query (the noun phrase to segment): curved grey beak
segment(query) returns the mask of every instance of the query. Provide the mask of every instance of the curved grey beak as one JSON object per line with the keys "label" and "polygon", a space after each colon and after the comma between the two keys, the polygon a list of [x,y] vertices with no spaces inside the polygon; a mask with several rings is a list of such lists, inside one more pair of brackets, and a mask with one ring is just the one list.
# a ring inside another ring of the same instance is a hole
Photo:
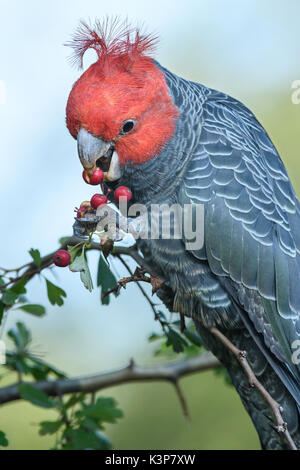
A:
{"label": "curved grey beak", "polygon": [[99,138],[91,134],[83,128],[81,128],[77,136],[77,144],[79,157],[81,162],[83,166],[86,170],[94,169],[96,165],[96,161],[100,158],[104,156],[111,146],[113,144],[110,142],[106,142]]}
{"label": "curved grey beak", "polygon": [[120,178],[121,174],[118,156],[114,148],[114,144],[111,142],[106,142],[90,133],[82,127],[77,136],[77,143],[79,158],[84,168],[90,173],[98,166],[104,171],[105,181],[114,181]]}

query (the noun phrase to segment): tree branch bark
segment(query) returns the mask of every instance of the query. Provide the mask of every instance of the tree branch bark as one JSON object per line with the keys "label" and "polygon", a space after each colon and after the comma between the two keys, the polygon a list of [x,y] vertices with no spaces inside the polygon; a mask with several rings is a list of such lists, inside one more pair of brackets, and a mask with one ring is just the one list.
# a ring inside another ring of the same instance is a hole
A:
{"label": "tree branch bark", "polygon": [[[122,384],[131,382],[156,381],[167,381],[177,386],[179,378],[193,373],[218,368],[222,364],[210,353],[205,353],[185,360],[166,363],[161,365],[157,365],[144,367],[136,365],[132,360],[129,365],[119,369],[95,375],[77,377],[54,380],[33,382],[23,382],[31,385],[49,396],[62,396],[66,394],[77,393],[93,393],[103,389]],[[0,404],[3,404],[21,399],[18,387],[18,385],[12,385],[0,389]]]}
{"label": "tree branch bark", "polygon": [[250,386],[256,388],[270,406],[272,410],[277,423],[276,429],[278,433],[283,433],[286,441],[288,445],[291,450],[298,450],[287,428],[287,423],[283,421],[282,414],[282,407],[272,397],[257,378],[251,368],[247,360],[247,351],[242,351],[237,348],[223,333],[214,327],[209,329],[209,330],[228,350],[232,352],[240,364],[247,376]]}

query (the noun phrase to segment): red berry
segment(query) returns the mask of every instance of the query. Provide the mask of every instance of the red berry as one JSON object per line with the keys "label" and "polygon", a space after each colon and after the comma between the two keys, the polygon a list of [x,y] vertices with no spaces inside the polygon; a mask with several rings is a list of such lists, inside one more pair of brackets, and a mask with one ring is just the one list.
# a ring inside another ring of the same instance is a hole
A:
{"label": "red berry", "polygon": [[80,207],[90,208],[90,201],[83,201],[80,205]]}
{"label": "red berry", "polygon": [[81,203],[79,209],[75,208],[77,212],[77,218],[81,218],[84,217],[87,212],[92,212],[91,204],[90,201],[85,201]]}
{"label": "red berry", "polygon": [[77,212],[77,218],[83,218],[86,212],[86,209],[84,207],[80,207]]}
{"label": "red berry", "polygon": [[71,260],[71,257],[68,251],[64,250],[58,250],[54,256],[54,264],[59,267],[65,267],[69,265]]}
{"label": "red berry", "polygon": [[84,170],[82,175],[84,180],[87,184],[96,185],[100,184],[102,183],[104,179],[104,175],[103,171],[99,168],[96,168],[91,176],[90,176],[86,170]]}
{"label": "red berry", "polygon": [[116,202],[120,202],[119,201],[121,197],[126,198],[127,202],[128,200],[129,202],[132,197],[132,193],[130,189],[128,187],[124,186],[119,186],[115,191],[114,195]]}
{"label": "red berry", "polygon": [[96,209],[100,206],[102,205],[106,205],[107,203],[107,198],[105,195],[99,194],[95,194],[92,198],[90,202],[92,207]]}

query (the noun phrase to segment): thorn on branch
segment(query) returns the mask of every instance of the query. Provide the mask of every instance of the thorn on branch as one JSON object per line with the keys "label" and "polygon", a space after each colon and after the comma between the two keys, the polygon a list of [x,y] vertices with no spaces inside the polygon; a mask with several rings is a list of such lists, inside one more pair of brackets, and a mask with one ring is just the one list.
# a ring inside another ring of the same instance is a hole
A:
{"label": "thorn on branch", "polygon": [[172,381],[179,399],[183,414],[186,420],[190,420],[190,416],[188,408],[187,403],[182,390],[177,379],[173,380]]}
{"label": "thorn on branch", "polygon": [[132,357],[129,362],[128,368],[129,370],[133,370],[133,369],[135,365],[134,359]]}

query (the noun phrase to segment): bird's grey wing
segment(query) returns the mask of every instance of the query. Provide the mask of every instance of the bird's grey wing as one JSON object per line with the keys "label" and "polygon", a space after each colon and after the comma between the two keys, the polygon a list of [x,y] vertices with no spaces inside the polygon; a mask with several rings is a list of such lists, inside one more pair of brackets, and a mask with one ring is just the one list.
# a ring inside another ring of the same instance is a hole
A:
{"label": "bird's grey wing", "polygon": [[284,166],[268,135],[250,111],[239,102],[221,93],[212,91],[203,106],[202,129],[199,143],[186,170],[179,200],[185,203],[191,202],[205,205],[205,216],[204,249],[192,250],[193,255],[201,259],[206,258],[213,273],[231,285],[231,294],[236,302],[245,309],[258,332],[264,335],[265,345],[281,360],[285,359],[296,376],[300,377],[300,366],[292,362],[293,347],[300,338],[300,206]]}

